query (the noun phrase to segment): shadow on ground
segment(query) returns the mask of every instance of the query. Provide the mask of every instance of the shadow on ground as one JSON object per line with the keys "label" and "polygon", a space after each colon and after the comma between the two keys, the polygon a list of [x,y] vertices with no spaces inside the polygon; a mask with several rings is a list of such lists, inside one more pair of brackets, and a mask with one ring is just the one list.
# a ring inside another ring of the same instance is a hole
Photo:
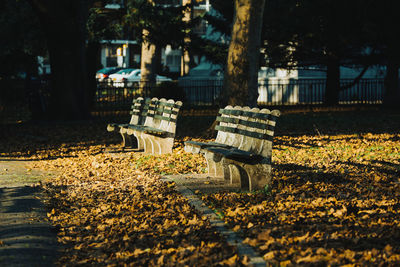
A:
{"label": "shadow on ground", "polygon": [[42,195],[39,187],[21,186],[23,187],[0,188],[0,266],[53,266],[58,254],[58,250],[59,246],[57,242],[56,233],[55,229],[44,219],[45,209],[40,199]]}

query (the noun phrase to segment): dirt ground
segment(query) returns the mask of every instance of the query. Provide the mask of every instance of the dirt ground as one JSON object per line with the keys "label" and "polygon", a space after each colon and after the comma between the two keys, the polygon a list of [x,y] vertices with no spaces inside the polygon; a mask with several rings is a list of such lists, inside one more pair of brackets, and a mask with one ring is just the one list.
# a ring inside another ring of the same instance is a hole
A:
{"label": "dirt ground", "polygon": [[44,198],[40,188],[34,184],[49,176],[49,173],[40,172],[36,170],[31,170],[26,166],[27,162],[3,159],[0,159],[0,266],[52,266],[57,257],[57,252],[59,248],[56,237],[56,232],[46,220],[47,214],[43,204]]}

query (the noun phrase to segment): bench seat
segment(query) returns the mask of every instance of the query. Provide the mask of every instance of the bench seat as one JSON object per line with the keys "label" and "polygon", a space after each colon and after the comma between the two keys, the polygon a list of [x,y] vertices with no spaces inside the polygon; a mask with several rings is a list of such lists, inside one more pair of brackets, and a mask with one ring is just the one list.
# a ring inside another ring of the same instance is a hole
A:
{"label": "bench seat", "polygon": [[258,190],[262,189],[271,182],[271,166],[272,144],[274,131],[276,120],[281,113],[277,110],[273,110],[244,107],[235,106],[237,107],[228,106],[220,110],[217,119],[218,124],[214,129],[218,131],[215,141],[207,142],[185,141],[185,152],[198,153],[203,154],[207,161],[208,171],[211,176],[218,177],[228,180],[233,184],[240,184],[242,189],[253,190]]}
{"label": "bench seat", "polygon": [[216,142],[205,142],[189,141],[185,141],[184,144],[184,149],[186,152],[195,153],[199,153],[201,149],[203,149],[209,147],[216,147],[231,148],[231,146],[224,144],[223,144]]}
{"label": "bench seat", "polygon": [[236,160],[244,162],[251,164],[256,164],[266,159],[262,156],[248,151],[245,151],[233,148],[210,147],[208,147],[204,150],[214,153],[214,160],[219,157],[222,158]]}
{"label": "bench seat", "polygon": [[[120,124],[112,123],[108,124],[107,129],[109,131],[114,131],[119,130],[122,136],[124,147],[129,143],[130,144],[134,143],[138,149],[142,149],[145,153],[158,154],[171,153],[176,130],[176,123],[178,115],[182,102],[178,101],[154,98],[150,99],[145,100],[141,99],[140,102],[134,101],[131,121],[127,124]],[[130,141],[135,139],[135,142]]]}

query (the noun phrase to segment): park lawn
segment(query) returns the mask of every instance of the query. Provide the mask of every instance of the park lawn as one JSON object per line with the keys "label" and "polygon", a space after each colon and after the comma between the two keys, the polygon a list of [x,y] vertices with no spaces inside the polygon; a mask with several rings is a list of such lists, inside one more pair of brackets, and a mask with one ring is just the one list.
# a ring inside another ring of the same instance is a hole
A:
{"label": "park lawn", "polygon": [[[217,212],[226,223],[260,253],[269,264],[278,266],[295,265],[384,265],[395,266],[400,264],[400,179],[400,113],[373,111],[333,112],[285,114],[279,119],[273,149],[273,183],[262,192],[223,192],[201,196],[204,201]],[[30,133],[21,136],[16,140],[9,138],[1,156],[17,156],[36,160],[33,166],[59,171],[58,175],[43,185],[49,196],[49,219],[59,228],[59,240],[66,246],[59,263],[69,265],[83,264],[138,265],[246,265],[247,259],[238,257],[235,248],[229,246],[174,189],[174,184],[160,182],[159,178],[165,174],[204,172],[206,167],[204,159],[200,156],[184,153],[181,141],[192,138],[181,131],[173,155],[147,156],[128,152],[123,157],[104,152],[106,147],[118,147],[119,137],[106,133],[104,123],[93,123],[86,126],[84,131],[79,123],[54,127],[23,125],[6,128],[11,131]]]}

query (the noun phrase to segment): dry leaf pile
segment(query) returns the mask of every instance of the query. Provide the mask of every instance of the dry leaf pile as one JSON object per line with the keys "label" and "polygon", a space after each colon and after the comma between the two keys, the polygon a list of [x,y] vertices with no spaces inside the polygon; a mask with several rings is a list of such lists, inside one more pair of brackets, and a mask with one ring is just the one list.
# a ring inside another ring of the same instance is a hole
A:
{"label": "dry leaf pile", "polygon": [[292,265],[333,266],[343,265],[352,266],[399,266],[400,259],[400,134],[364,134],[358,135],[313,136],[288,137],[288,136],[275,137],[275,146],[273,152],[273,183],[265,192],[249,193],[221,193],[202,196],[204,200],[214,207],[234,230],[239,231],[246,237],[246,242],[256,248],[270,264],[280,266]]}
{"label": "dry leaf pile", "polygon": [[[94,124],[82,128],[83,124],[60,125],[54,128],[50,125],[15,125],[4,128],[4,142],[1,143],[1,156],[14,157],[33,160],[32,167],[53,171],[58,175],[42,184],[48,196],[47,202],[49,209],[47,217],[57,227],[59,240],[64,245],[59,264],[70,266],[81,265],[96,265],[171,266],[244,265],[248,259],[239,257],[234,247],[229,246],[201,215],[194,210],[183,197],[174,190],[174,184],[160,181],[161,175],[205,171],[205,162],[201,156],[184,153],[182,146],[176,147],[172,155],[154,156],[135,153],[112,153],[121,148],[112,144],[120,142],[120,137],[106,132],[104,123]],[[105,152],[106,143],[111,152]]]}
{"label": "dry leaf pile", "polygon": [[[174,184],[161,182],[159,173],[179,173],[191,170],[183,163],[195,160],[191,155],[177,153],[170,156],[142,156],[134,154],[121,158],[108,154],[80,155],[72,159],[59,159],[49,162],[40,163],[42,168],[63,170],[61,175],[44,185],[51,197],[49,205],[54,208],[47,214],[51,221],[59,227],[59,240],[68,247],[60,263],[65,264],[103,264],[112,265],[131,264],[136,266],[179,265],[205,265],[227,261],[240,265],[240,260],[233,248],[226,245],[221,238],[199,214],[191,208],[186,200],[173,190]],[[191,169],[198,171],[198,164]]]}
{"label": "dry leaf pile", "polygon": [[[371,266],[400,266],[400,128],[385,123],[386,133],[353,129],[357,134],[347,133],[336,133],[336,128],[324,128],[318,121],[318,128],[307,125],[310,116],[305,116],[304,123],[295,124],[296,119],[286,124],[284,115],[279,122],[283,131],[274,138],[273,161],[273,182],[264,192],[223,192],[201,196],[203,200],[217,212],[233,230],[245,238],[245,242],[254,247],[271,266]],[[206,167],[203,157],[183,152],[181,141],[177,142],[172,155],[148,156],[132,153],[113,154],[105,152],[105,147],[117,148],[121,137],[106,132],[104,123],[84,125],[78,124],[50,126],[38,125],[20,125],[3,128],[0,156],[36,159],[35,167],[56,171],[58,175],[43,185],[47,191],[49,208],[48,217],[59,230],[59,240],[66,246],[59,263],[66,265],[132,265],[136,266],[159,265],[181,266],[230,265],[246,265],[248,258],[239,258],[234,248],[229,246],[189,204],[183,197],[174,191],[174,185],[160,181],[161,175],[196,172],[204,172]],[[331,125],[347,125],[335,116]],[[181,134],[180,140],[193,139]],[[295,134],[297,128],[301,129],[301,135]],[[369,129],[370,125],[368,120],[365,124]],[[290,132],[291,136],[286,136],[284,132]]]}

